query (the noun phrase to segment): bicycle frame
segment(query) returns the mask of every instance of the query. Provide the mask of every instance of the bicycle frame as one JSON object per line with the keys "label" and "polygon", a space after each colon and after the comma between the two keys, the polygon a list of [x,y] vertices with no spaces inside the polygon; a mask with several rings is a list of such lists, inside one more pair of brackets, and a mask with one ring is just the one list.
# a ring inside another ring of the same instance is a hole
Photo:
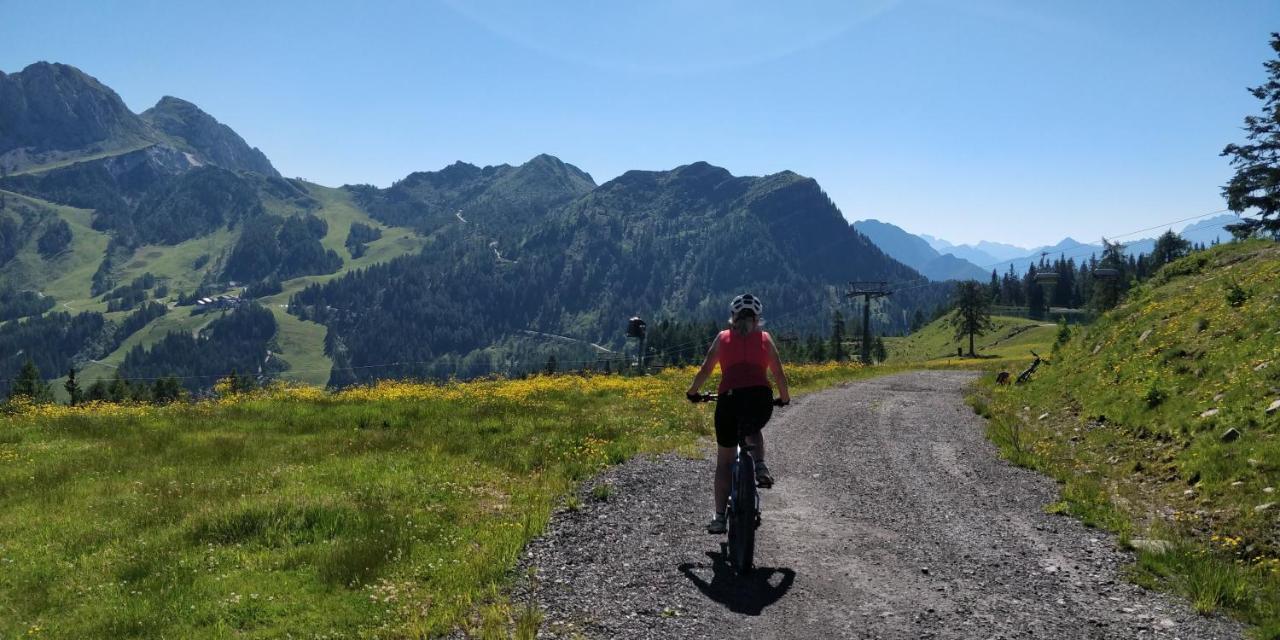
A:
{"label": "bicycle frame", "polygon": [[[756,484],[754,456],[750,452],[755,448],[747,442],[744,435],[739,428],[737,449],[731,468],[731,480],[729,498],[726,512],[728,541],[722,544],[722,551],[739,575],[747,575],[753,567],[755,532],[761,521],[760,499]],[[701,394],[695,401],[709,402],[718,400],[718,394]]]}

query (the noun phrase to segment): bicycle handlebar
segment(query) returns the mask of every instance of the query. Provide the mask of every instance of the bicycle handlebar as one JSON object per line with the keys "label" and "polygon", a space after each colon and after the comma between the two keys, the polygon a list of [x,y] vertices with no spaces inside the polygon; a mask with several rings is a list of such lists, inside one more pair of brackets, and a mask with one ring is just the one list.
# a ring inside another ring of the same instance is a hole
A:
{"label": "bicycle handlebar", "polygon": [[[694,403],[705,402],[713,402],[718,400],[720,394],[712,393],[699,393],[701,394],[688,395],[686,396],[690,402]],[[790,402],[784,402],[778,397],[771,401],[774,406],[781,407],[787,406]]]}

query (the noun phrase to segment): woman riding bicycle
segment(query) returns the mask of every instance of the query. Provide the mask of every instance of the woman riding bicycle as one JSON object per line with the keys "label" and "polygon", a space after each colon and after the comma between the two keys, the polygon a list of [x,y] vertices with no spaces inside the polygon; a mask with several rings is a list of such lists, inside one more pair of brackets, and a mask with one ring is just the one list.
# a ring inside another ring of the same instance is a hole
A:
{"label": "woman riding bicycle", "polygon": [[722,375],[718,390],[719,398],[715,413],[715,428],[718,451],[714,485],[714,517],[707,527],[708,533],[723,534],[727,529],[725,513],[730,489],[731,466],[735,458],[739,429],[754,448],[757,485],[762,488],[772,487],[773,479],[765,463],[765,446],[761,431],[772,415],[773,402],[772,391],[766,370],[772,371],[781,404],[789,403],[788,385],[778,353],[770,335],[759,327],[762,303],[752,294],[743,294],[734,298],[731,304],[730,328],[720,332],[709,348],[706,358],[687,392],[689,398],[694,401],[718,362]]}

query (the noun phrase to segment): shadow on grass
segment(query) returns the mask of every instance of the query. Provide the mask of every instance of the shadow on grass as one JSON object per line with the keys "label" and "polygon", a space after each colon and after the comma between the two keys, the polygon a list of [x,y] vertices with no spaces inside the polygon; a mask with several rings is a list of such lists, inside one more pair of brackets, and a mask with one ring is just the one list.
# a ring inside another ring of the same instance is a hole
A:
{"label": "shadow on grass", "polygon": [[[756,567],[746,576],[738,576],[724,554],[708,551],[706,555],[711,559],[711,563],[682,563],[677,568],[708,598],[725,606],[732,612],[753,616],[760,616],[764,609],[780,600],[790,588],[795,578],[795,571],[789,568]],[[713,571],[710,581],[703,578],[695,570],[709,568]]]}

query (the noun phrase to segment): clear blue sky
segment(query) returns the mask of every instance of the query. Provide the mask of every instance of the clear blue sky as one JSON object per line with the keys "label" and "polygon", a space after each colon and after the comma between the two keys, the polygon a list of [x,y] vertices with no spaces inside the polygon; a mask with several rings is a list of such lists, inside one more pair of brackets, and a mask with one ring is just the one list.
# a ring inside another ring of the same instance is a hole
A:
{"label": "clear blue sky", "polygon": [[1280,30],[1280,1],[1249,0],[1215,3],[1189,0],[1036,2],[1019,0],[756,2],[718,0],[574,1],[304,2],[220,0],[216,2],[0,0],[0,69],[11,73],[38,59],[74,64],[114,88],[138,112],[168,93],[194,102],[262,149],[283,173],[331,185],[360,182],[385,185],[415,170],[437,169],[458,159],[478,164],[518,163],[546,151],[580,167],[602,182],[630,169],[665,169],[702,159],[744,176],[790,169],[817,179],[851,221],[869,216],[958,242],[988,240],[1030,245],[1053,243],[1067,235],[1092,240],[1223,207],[1219,189],[1230,173],[1221,147],[1240,138],[1241,119],[1259,108],[1245,88],[1262,83],[1269,31]]}

